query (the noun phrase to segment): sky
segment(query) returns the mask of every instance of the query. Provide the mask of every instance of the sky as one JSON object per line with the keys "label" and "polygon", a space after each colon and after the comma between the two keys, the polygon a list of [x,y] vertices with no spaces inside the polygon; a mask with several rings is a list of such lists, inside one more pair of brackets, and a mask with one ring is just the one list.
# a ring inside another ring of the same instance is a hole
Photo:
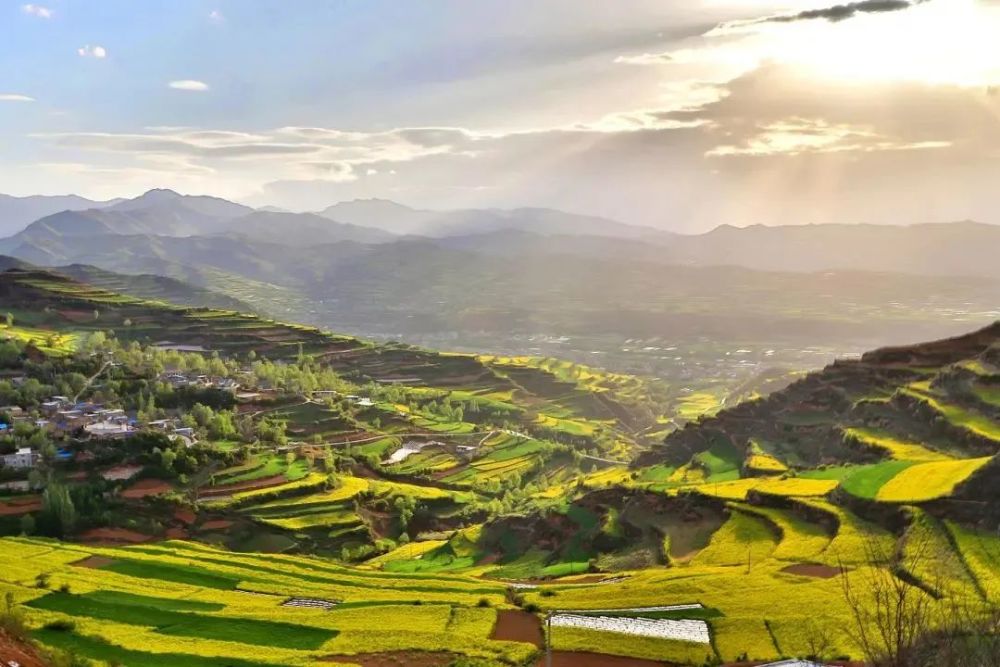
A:
{"label": "sky", "polygon": [[422,208],[549,206],[683,232],[700,232],[722,224],[911,223],[968,219],[1000,223],[1000,0],[862,0],[857,2],[738,0],[295,0],[41,0],[38,4],[0,0],[0,191],[17,196],[74,193],[96,199],[136,195],[155,186],[296,210],[318,210],[344,199],[379,197]]}

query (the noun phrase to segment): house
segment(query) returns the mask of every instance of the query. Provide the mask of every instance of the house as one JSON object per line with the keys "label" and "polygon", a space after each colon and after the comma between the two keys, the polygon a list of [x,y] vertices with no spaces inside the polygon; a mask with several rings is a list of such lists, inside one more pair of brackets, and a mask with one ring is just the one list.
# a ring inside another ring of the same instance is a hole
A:
{"label": "house", "polygon": [[22,415],[24,411],[21,407],[14,405],[10,406],[4,406],[0,407],[0,413],[4,413],[9,415],[15,417]]}
{"label": "house", "polygon": [[126,422],[123,423],[115,421],[103,421],[86,425],[83,429],[92,437],[98,439],[119,439],[127,437],[135,433],[134,428]]}
{"label": "house", "polygon": [[37,462],[38,454],[30,448],[20,448],[15,453],[2,456],[3,466],[15,469],[32,469]]}
{"label": "house", "polygon": [[356,401],[356,405],[360,407],[371,407],[375,405],[372,399],[367,397],[363,397]]}
{"label": "house", "polygon": [[59,410],[62,406],[61,402],[54,400],[50,400],[41,403],[41,408],[45,413],[49,414],[53,414]]}
{"label": "house", "polygon": [[331,390],[316,390],[312,392],[313,398],[319,398],[336,397],[338,394],[338,392]]}
{"label": "house", "polygon": [[228,391],[235,392],[240,386],[238,381],[232,378],[221,378],[216,383],[216,387],[223,390]]}
{"label": "house", "polygon": [[51,421],[44,419],[39,419],[34,421],[34,425],[37,429],[44,430],[54,430],[55,426]]}
{"label": "house", "polygon": [[180,387],[188,385],[190,382],[188,377],[184,375],[178,374],[170,374],[164,379],[174,387]]}

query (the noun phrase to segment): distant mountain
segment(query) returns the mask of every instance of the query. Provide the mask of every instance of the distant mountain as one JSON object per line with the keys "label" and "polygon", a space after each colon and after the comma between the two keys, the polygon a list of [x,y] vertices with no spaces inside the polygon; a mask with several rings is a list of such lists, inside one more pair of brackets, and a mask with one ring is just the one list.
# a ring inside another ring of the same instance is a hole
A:
{"label": "distant mountain", "polygon": [[506,230],[524,231],[544,235],[585,235],[637,239],[652,237],[666,242],[673,234],[651,228],[629,225],[604,218],[568,213],[556,210],[539,208],[499,209],[475,209],[444,211],[417,210],[387,200],[371,199],[340,203],[321,211],[319,215],[343,222],[382,229],[396,233],[441,238],[454,236],[490,233]]}
{"label": "distant mountain", "polygon": [[396,235],[380,229],[339,222],[316,214],[266,211],[257,211],[231,220],[223,234],[273,243],[306,247],[326,243],[334,243],[342,241],[350,241],[362,243],[381,243],[395,240]]}
{"label": "distant mountain", "polygon": [[431,211],[416,210],[388,200],[378,199],[365,199],[338,203],[318,213],[318,215],[334,220],[346,223],[382,229],[397,234],[420,234],[426,222],[438,214]]}
{"label": "distant mountain", "polygon": [[121,201],[115,200],[104,202],[91,200],[74,195],[56,196],[39,196],[17,197],[0,194],[0,236],[7,236],[18,232],[37,219],[65,210],[81,210],[99,208],[105,208]]}
{"label": "distant mountain", "polygon": [[702,235],[677,237],[665,244],[664,258],[670,262],[706,265],[735,265],[764,270],[785,271],[855,270],[900,272],[924,275],[977,275],[1000,277],[1000,264],[995,257],[1000,244],[1000,226],[966,221],[953,223],[916,224],[908,226],[833,224],[829,225],[721,227]]}

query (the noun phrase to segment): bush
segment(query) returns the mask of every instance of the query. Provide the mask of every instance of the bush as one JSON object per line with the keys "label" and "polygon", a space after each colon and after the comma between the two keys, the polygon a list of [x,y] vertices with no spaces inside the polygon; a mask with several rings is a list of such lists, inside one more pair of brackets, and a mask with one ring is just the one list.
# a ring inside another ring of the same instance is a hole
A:
{"label": "bush", "polygon": [[74,621],[63,619],[52,621],[44,625],[42,629],[61,632],[73,632],[76,626]]}
{"label": "bush", "polygon": [[489,608],[491,605],[490,601],[487,598],[483,597],[477,601],[477,607],[482,608]]}

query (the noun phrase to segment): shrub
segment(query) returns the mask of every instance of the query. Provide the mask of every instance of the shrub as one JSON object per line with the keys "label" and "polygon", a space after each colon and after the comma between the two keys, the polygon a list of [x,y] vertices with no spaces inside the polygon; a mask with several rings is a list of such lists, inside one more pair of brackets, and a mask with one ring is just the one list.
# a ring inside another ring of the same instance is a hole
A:
{"label": "shrub", "polygon": [[65,619],[61,619],[59,620],[55,620],[45,624],[42,629],[61,632],[70,632],[74,631],[76,626],[73,621]]}

